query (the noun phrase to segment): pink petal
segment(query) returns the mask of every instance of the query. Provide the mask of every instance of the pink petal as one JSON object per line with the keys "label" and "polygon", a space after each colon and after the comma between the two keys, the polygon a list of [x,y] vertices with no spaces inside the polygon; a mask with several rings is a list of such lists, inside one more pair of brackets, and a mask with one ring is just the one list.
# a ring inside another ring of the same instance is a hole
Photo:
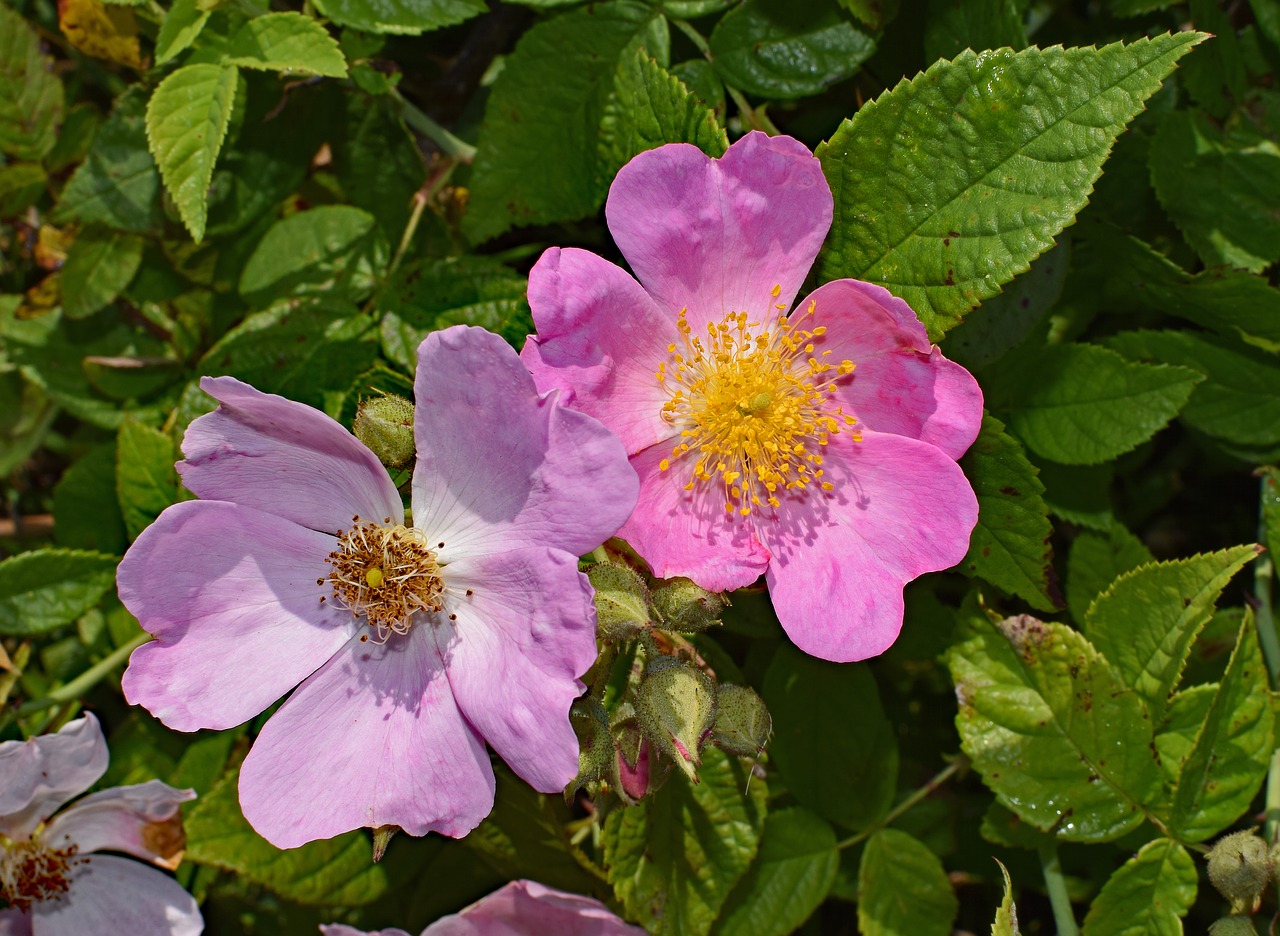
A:
{"label": "pink petal", "polygon": [[640,282],[669,315],[687,307],[690,325],[700,334],[708,321],[720,322],[728,311],[743,311],[764,323],[777,315],[778,307],[789,308],[819,250],[832,220],[833,200],[817,159],[798,140],[752,132],[733,144],[722,158],[714,161],[690,144],[667,145],[638,155],[619,172],[609,193],[605,212],[612,235]]}
{"label": "pink petal", "polygon": [[43,901],[32,908],[34,936],[80,936],[105,932],[144,936],[198,936],[203,930],[203,920],[195,900],[168,875],[130,859],[96,854],[74,860],[69,890],[59,900]]}
{"label": "pink petal", "polygon": [[[927,333],[908,305],[878,285],[844,278],[822,285],[798,305],[793,321],[806,330],[817,324],[828,328],[826,335],[814,340],[818,353],[830,350],[829,361],[852,360],[857,367],[852,375],[837,382],[836,402],[868,429],[917,438],[940,448],[953,459],[958,459],[974,441],[980,429],[983,400],[981,388],[965,368],[944,358],[940,350],[929,342]],[[815,308],[812,318],[800,318],[812,302]]]}
{"label": "pink petal", "polygon": [[21,913],[15,909],[0,909],[0,936],[32,936],[32,922],[29,914]]}
{"label": "pink petal", "polygon": [[456,914],[442,918],[428,927],[421,936],[564,936],[644,936],[645,930],[626,923],[596,899],[550,888],[533,881],[520,880],[511,882]]}
{"label": "pink petal", "polygon": [[185,844],[179,812],[180,804],[195,799],[194,790],[178,790],[155,779],[141,784],[112,788],[87,796],[53,818],[42,837],[58,849],[73,844],[80,855],[103,850],[122,851],[173,870],[180,860]]}
{"label": "pink petal", "polygon": [[578,742],[569,719],[569,706],[585,687],[578,679],[596,660],[595,613],[591,588],[572,554],[545,547],[518,550],[451,563],[446,573],[451,592],[457,595],[455,639],[442,646],[451,687],[463,716],[521,778],[542,792],[560,792],[578,772]]}
{"label": "pink petal", "polygon": [[936,447],[910,438],[867,431],[861,443],[854,443],[846,433],[834,437],[828,447],[825,477],[836,485],[833,492],[786,498],[776,514],[758,518],[759,535],[774,553],[766,576],[774,608],[784,629],[800,649],[819,658],[840,662],[861,660],[881,653],[895,641],[903,622],[902,586],[923,573],[949,568],[964,557],[977,517],[977,499],[959,466]]}
{"label": "pink petal", "polygon": [[185,486],[203,499],[228,501],[271,513],[312,529],[332,533],[348,528],[354,515],[377,522],[388,516],[398,523],[403,519],[403,504],[386,471],[375,455],[332,418],[309,406],[263,392],[231,377],[201,378],[201,388],[221,403],[218,409],[191,422],[183,441],[185,460],[177,465]]}
{"label": "pink petal", "polygon": [[691,476],[691,462],[677,460],[663,473],[658,464],[671,453],[668,447],[659,444],[632,457],[632,465],[640,476],[641,490],[636,509],[618,533],[644,558],[658,578],[686,576],[702,587],[715,591],[735,589],[755,582],[769,562],[769,553],[747,525],[725,511],[722,487],[699,483],[692,492],[683,489]]}
{"label": "pink petal", "polygon": [[396,928],[388,928],[375,931],[365,931],[343,924],[320,924],[320,930],[323,936],[411,936],[406,931]]}
{"label": "pink petal", "polygon": [[585,250],[553,248],[546,250],[529,274],[529,301],[538,334],[527,341],[521,355],[539,390],[561,389],[563,402],[601,421],[620,438],[630,454],[673,435],[671,427],[659,416],[667,395],[655,377],[659,364],[668,361],[667,345],[677,337],[675,316],[658,308],[637,282],[621,268]]}
{"label": "pink petal", "polygon": [[433,622],[421,621],[404,637],[393,636],[385,645],[353,639],[298,689],[268,721],[243,764],[240,777],[240,801],[245,817],[264,838],[283,849],[362,827],[397,825],[413,836],[433,831],[456,837],[471,831],[493,808],[494,777],[483,742],[459,712],[431,631]]}
{"label": "pink petal", "polygon": [[591,551],[616,532],[635,504],[637,481],[618,438],[593,418],[560,405],[556,392],[540,397],[530,375],[513,349],[498,337],[480,328],[456,326],[427,336],[418,351],[415,430],[418,454],[413,483],[413,518],[431,542],[445,541],[442,561],[518,547],[550,543],[578,555]]}
{"label": "pink petal", "polygon": [[107,746],[96,717],[89,713],[68,723],[55,733],[34,737],[24,741],[0,742],[0,834],[19,840],[26,840],[36,827],[66,801],[90,787],[106,770],[109,758]]}
{"label": "pink petal", "polygon": [[170,507],[138,538],[118,567],[118,592],[123,603],[158,640],[135,650],[122,680],[126,699],[145,708],[171,728],[187,731],[203,728],[230,729],[259,713],[326,661],[358,625],[349,613],[319,602],[332,591],[316,582],[328,573],[327,553],[335,547],[334,538],[258,510],[218,501],[188,501]]}

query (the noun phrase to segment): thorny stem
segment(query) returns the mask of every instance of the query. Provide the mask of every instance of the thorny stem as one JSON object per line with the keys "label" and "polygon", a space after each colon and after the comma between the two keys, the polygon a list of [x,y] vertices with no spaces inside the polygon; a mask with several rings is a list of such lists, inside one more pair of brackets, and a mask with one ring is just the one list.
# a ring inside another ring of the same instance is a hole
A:
{"label": "thorny stem", "polygon": [[[742,93],[734,87],[726,85],[726,90],[738,109],[742,120],[747,129],[758,129],[772,136],[778,135],[780,131],[764,113],[753,108]],[[673,18],[672,23],[691,40],[708,61],[714,61],[714,56],[705,38],[687,21]]]}
{"label": "thorny stem", "polygon": [[1078,936],[1078,928],[1059,861],[1056,841],[1051,840],[1040,845],[1038,850],[1043,874],[1055,921],[1058,936]]}
{"label": "thorny stem", "polygon": [[401,108],[404,119],[412,128],[434,142],[445,154],[461,162],[471,163],[476,153],[476,149],[450,132],[408,101],[396,88],[392,88],[389,93]]}
{"label": "thorny stem", "polygon": [[952,777],[968,768],[970,761],[965,755],[959,753],[947,766],[888,813],[882,820],[865,830],[838,843],[836,847],[840,850],[850,847],[864,840],[892,823],[930,795]]}
{"label": "thorny stem", "polygon": [[45,697],[25,703],[17,709],[17,714],[23,715],[77,700],[117,667],[126,661],[131,653],[137,648],[152,639],[151,635],[144,632],[110,653],[105,658],[62,686],[52,691]]}

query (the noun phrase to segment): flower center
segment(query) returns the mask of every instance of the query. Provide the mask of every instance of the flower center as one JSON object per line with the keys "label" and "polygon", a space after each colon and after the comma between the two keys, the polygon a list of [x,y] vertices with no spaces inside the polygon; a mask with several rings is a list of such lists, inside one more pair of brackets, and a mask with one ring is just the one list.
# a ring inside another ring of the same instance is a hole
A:
{"label": "flower center", "polygon": [[61,850],[49,848],[36,839],[14,841],[0,834],[0,895],[15,909],[22,913],[28,913],[34,903],[56,899],[70,888],[70,870],[76,851],[74,846]]}
{"label": "flower center", "polygon": [[856,420],[831,404],[835,382],[854,371],[853,361],[829,362],[830,350],[815,354],[814,340],[825,334],[825,327],[801,328],[798,321],[814,314],[813,302],[800,315],[779,319],[772,330],[763,330],[744,313],[731,311],[720,323],[708,323],[706,336],[694,335],[683,309],[678,317],[679,343],[668,344],[669,362],[660,363],[656,378],[670,396],[662,408],[662,418],[680,429],[680,440],[659,466],[663,472],[685,456],[692,460],[692,478],[684,488],[691,491],[698,482],[720,481],[726,494],[725,511],[747,517],[755,506],[779,507],[778,492],[804,490],[815,485],[828,492],[835,486],[824,478],[822,449],[833,435],[856,424]]}
{"label": "flower center", "polygon": [[389,518],[382,524],[362,521],[356,516],[351,529],[338,532],[338,547],[327,556],[331,569],[327,578],[317,579],[318,586],[331,583],[334,600],[356,616],[364,615],[381,643],[393,634],[407,634],[412,625],[412,616],[419,611],[435,612],[442,609],[444,585],[434,551],[417,528],[390,524]]}

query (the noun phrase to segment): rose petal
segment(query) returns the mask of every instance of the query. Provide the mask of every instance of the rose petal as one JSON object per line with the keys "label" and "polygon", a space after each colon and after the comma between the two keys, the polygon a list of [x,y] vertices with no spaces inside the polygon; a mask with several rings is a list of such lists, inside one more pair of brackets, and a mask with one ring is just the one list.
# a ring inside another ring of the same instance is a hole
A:
{"label": "rose petal", "polygon": [[621,268],[585,250],[551,248],[544,253],[529,274],[529,301],[538,334],[527,341],[520,355],[542,393],[557,387],[564,392],[563,402],[597,419],[619,436],[629,454],[672,436],[672,427],[661,418],[661,408],[668,398],[655,376],[659,364],[668,361],[667,345],[677,337],[675,317],[660,310],[640,285]]}
{"label": "rose petal", "polygon": [[983,396],[978,384],[965,368],[946,359],[938,348],[930,343],[924,328],[906,303],[875,284],[846,279],[823,284],[796,308],[801,316],[812,302],[815,310],[811,320],[793,316],[799,327],[827,326],[827,334],[813,340],[818,354],[830,350],[829,363],[849,359],[857,366],[853,374],[836,382],[836,402],[868,429],[916,438],[941,448],[951,459],[957,459],[969,448],[980,430]]}
{"label": "rose petal", "polygon": [[118,567],[118,588],[121,601],[158,640],[135,649],[122,682],[126,697],[177,730],[234,727],[259,713],[326,661],[359,625],[349,613],[320,602],[332,589],[317,586],[317,579],[328,574],[327,553],[335,547],[335,539],[267,513],[225,502],[187,501],[170,507],[140,535]]}
{"label": "rose petal", "polygon": [[417,459],[413,482],[413,518],[431,542],[444,541],[442,561],[519,547],[552,543],[575,554],[587,553],[615,533],[634,506],[638,483],[618,439],[593,418],[560,405],[555,392],[540,397],[532,378],[513,349],[495,335],[478,328],[457,326],[430,334],[421,345],[415,386]]}
{"label": "rose petal", "polygon": [[689,324],[700,334],[708,321],[720,322],[726,313],[737,310],[766,323],[791,304],[813,262],[831,224],[834,202],[818,161],[798,140],[752,132],[733,144],[721,159],[713,160],[691,145],[668,145],[639,154],[620,171],[611,188],[605,209],[610,231],[635,274],[660,307],[672,315],[687,306]]}
{"label": "rose petal", "polygon": [[177,464],[185,486],[203,499],[228,501],[274,514],[306,527],[330,533],[349,527],[354,515],[377,522],[387,516],[400,523],[403,516],[402,500],[377,457],[337,422],[315,408],[260,391],[232,377],[201,378],[201,388],[221,403],[218,409],[191,422],[182,445],[186,460]]}
{"label": "rose petal", "polygon": [[420,622],[404,637],[393,636],[384,645],[353,639],[295,692],[267,722],[242,766],[239,791],[244,816],[264,838],[283,849],[362,827],[397,825],[413,836],[433,831],[456,837],[471,831],[493,808],[494,778],[485,746],[458,710],[427,620]]}
{"label": "rose petal", "polygon": [[23,741],[0,742],[0,834],[24,841],[38,825],[69,799],[90,787],[106,770],[109,758],[107,746],[95,715],[88,714],[68,723],[55,733],[36,737]]}
{"label": "rose petal", "polygon": [[170,869],[177,867],[186,844],[179,812],[180,804],[195,799],[194,790],[178,790],[158,780],[153,780],[141,784],[112,788],[87,796],[53,818],[43,834],[43,840],[58,848],[74,844],[79,855],[102,850],[122,851]]}
{"label": "rose petal", "polygon": [[166,874],[130,859],[97,854],[74,860],[69,889],[60,899],[40,902],[32,907],[34,936],[82,936],[103,931],[105,923],[111,932],[140,936],[198,936],[203,930],[203,920],[195,899]]}
{"label": "rose petal", "polygon": [[442,918],[428,927],[421,936],[591,936],[644,936],[645,930],[626,923],[595,899],[550,888],[533,881],[517,880],[507,884],[456,914]]}
{"label": "rose petal", "polygon": [[30,915],[11,909],[0,909],[0,936],[32,936],[32,923]]}
{"label": "rose petal", "polygon": [[319,928],[323,936],[411,936],[406,931],[396,928],[388,928],[375,931],[365,931],[343,924],[321,924]]}
{"label": "rose petal", "polygon": [[578,772],[578,742],[569,719],[569,707],[584,688],[579,678],[596,659],[595,614],[591,588],[571,554],[543,546],[466,560],[449,566],[446,574],[451,592],[457,595],[455,638],[445,649],[449,681],[462,714],[519,776],[541,792],[559,792]]}
{"label": "rose petal", "polygon": [[977,499],[959,466],[936,447],[907,437],[864,431],[862,443],[853,443],[847,433],[834,437],[828,449],[824,476],[837,487],[829,494],[809,492],[803,497],[787,497],[775,514],[758,518],[759,534],[774,554],[766,576],[775,610],[784,629],[800,649],[819,658],[840,662],[861,660],[881,653],[895,641],[903,621],[903,585],[921,574],[950,567],[964,558],[977,516]]}
{"label": "rose petal", "polygon": [[631,461],[640,478],[641,490],[636,509],[618,533],[647,561],[656,577],[686,576],[708,590],[719,591],[747,586],[756,580],[769,562],[769,554],[748,525],[725,511],[721,486],[699,483],[692,492],[682,489],[692,475],[692,460],[676,460],[665,473],[658,466],[671,452],[664,446],[655,446],[632,457]]}

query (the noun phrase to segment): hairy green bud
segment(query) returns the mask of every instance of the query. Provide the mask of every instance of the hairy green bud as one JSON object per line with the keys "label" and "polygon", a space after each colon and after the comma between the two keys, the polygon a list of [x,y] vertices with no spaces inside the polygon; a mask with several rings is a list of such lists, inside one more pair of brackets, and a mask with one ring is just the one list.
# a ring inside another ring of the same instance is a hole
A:
{"label": "hairy green bud", "polygon": [[611,562],[600,562],[587,567],[585,572],[595,592],[598,632],[601,639],[609,641],[622,641],[636,639],[648,630],[650,623],[650,596],[648,587],[642,577],[627,565]]}
{"label": "hairy green bud", "polygon": [[1233,833],[1218,840],[1207,854],[1209,878],[1215,887],[1230,903],[1232,914],[1246,914],[1256,911],[1260,903],[1262,892],[1273,875],[1273,862],[1266,842],[1251,830]]}
{"label": "hairy green bud", "polygon": [[390,469],[401,468],[415,456],[414,424],[414,404],[405,398],[392,394],[386,394],[360,403],[352,430],[357,438],[376,454],[381,462]]}
{"label": "hairy green bud", "polygon": [[720,615],[729,602],[722,594],[703,589],[687,578],[680,577],[667,580],[656,586],[652,593],[653,605],[667,630],[688,633],[699,632],[720,624]]}
{"label": "hairy green bud", "polygon": [[756,757],[762,751],[772,732],[771,716],[759,695],[749,687],[733,685],[719,685],[716,690],[717,709],[713,731],[709,740],[726,752],[740,757]]}
{"label": "hairy green bud", "polygon": [[636,693],[635,702],[637,716],[647,737],[658,750],[669,758],[692,780],[696,782],[701,746],[711,732],[716,716],[716,688],[710,677],[696,667],[670,657],[661,655],[651,659]]}

